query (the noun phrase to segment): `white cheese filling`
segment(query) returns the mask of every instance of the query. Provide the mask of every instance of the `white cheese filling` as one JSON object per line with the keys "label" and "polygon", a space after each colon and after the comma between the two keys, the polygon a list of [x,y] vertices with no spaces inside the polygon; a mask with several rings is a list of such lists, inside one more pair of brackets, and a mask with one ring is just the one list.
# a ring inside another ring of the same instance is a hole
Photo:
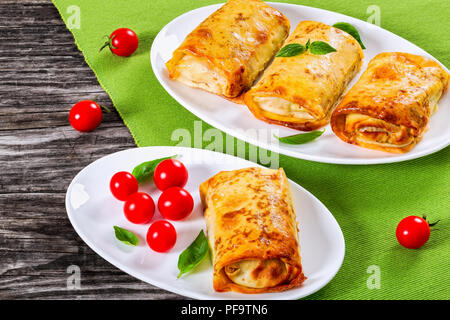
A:
{"label": "white cheese filling", "polygon": [[286,265],[280,259],[258,260],[248,259],[250,260],[241,260],[225,267],[225,272],[230,279],[235,283],[250,288],[266,288],[276,286],[286,278],[287,274]]}
{"label": "white cheese filling", "polygon": [[200,88],[204,90],[218,94],[224,94],[227,86],[227,80],[215,70],[213,69],[205,58],[200,58],[189,55],[185,55],[180,61],[178,65],[179,74],[177,80],[186,85],[197,88]]}
{"label": "white cheese filling", "polygon": [[254,99],[257,104],[265,111],[287,117],[293,117],[297,119],[310,120],[315,119],[315,117],[309,113],[302,107],[297,104],[279,97],[264,97],[258,96],[254,98]]}

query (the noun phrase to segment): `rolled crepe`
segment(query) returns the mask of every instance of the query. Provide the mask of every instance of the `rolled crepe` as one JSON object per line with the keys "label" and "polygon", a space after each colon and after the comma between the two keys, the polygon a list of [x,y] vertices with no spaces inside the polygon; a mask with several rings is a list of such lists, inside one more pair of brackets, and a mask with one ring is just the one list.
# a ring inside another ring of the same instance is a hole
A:
{"label": "rolled crepe", "polygon": [[279,49],[289,33],[290,25],[288,19],[279,12],[260,0],[229,0],[225,5],[211,15],[186,37],[183,43],[174,51],[172,59],[166,63],[170,78],[181,82],[189,86],[203,89],[213,93],[230,97],[236,97],[244,90],[250,88],[256,78]]}
{"label": "rolled crepe", "polygon": [[200,194],[204,208],[204,214],[207,226],[207,236],[211,248],[214,268],[213,279],[213,286],[216,291],[221,292],[230,290],[245,293],[277,292],[300,286],[305,279],[302,270],[297,224],[289,184],[283,169],[275,170],[263,168],[248,168],[232,171],[222,171],[200,185]]}
{"label": "rolled crepe", "polygon": [[349,90],[333,113],[331,121],[332,129],[339,138],[346,142],[368,148],[394,153],[403,153],[412,149],[421,139],[426,129],[430,117],[437,109],[438,101],[448,86],[449,75],[437,62],[421,56],[405,53],[395,52],[379,54],[371,60],[366,71],[362,75],[358,82]]}
{"label": "rolled crepe", "polygon": [[308,51],[293,57],[276,57],[255,86],[245,94],[244,100],[250,110],[257,118],[268,122],[306,131],[313,130],[328,124],[332,108],[333,108],[349,82],[359,70],[363,59],[363,52],[358,42],[350,35],[340,30],[319,22],[309,21],[302,21],[287,40],[285,45],[296,43],[304,45],[309,41],[325,41],[338,51],[322,55],[314,55]]}

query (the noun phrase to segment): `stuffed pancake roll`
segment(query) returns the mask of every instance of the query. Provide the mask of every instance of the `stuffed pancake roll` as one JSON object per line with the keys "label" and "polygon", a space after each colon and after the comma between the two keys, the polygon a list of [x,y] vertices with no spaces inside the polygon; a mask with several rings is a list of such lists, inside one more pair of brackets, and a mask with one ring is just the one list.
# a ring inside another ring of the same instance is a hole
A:
{"label": "stuffed pancake roll", "polygon": [[368,148],[394,153],[403,153],[412,149],[421,139],[427,128],[428,121],[437,108],[438,101],[447,88],[449,75],[436,61],[421,56],[405,53],[393,52],[391,53],[381,53],[371,60],[368,67],[359,80],[349,91],[332,114],[331,125],[333,130],[338,137],[346,142]]}
{"label": "stuffed pancake roll", "polygon": [[170,78],[189,86],[203,89],[210,92],[228,97],[236,97],[244,90],[250,88],[256,78],[279,49],[289,33],[290,25],[288,19],[279,12],[260,0],[229,0],[225,5],[211,15],[186,37],[183,43],[174,51],[172,59],[166,63]]}
{"label": "stuffed pancake roll", "polygon": [[311,21],[302,21],[287,40],[285,45],[297,43],[305,46],[307,42],[321,41],[327,43],[337,51],[322,55],[312,54],[309,50],[295,56],[285,57],[276,57],[271,65],[267,68],[262,77],[254,87],[246,93],[244,99],[251,112],[258,118],[267,122],[281,125],[300,130],[313,130],[328,124],[331,112],[347,85],[360,69],[363,57],[362,49],[357,41],[347,33],[323,23]]}
{"label": "stuffed pancake roll", "polygon": [[207,226],[207,234],[211,249],[214,267],[213,276],[213,286],[216,291],[221,292],[230,290],[245,293],[277,292],[300,286],[305,279],[302,270],[297,226],[295,213],[291,197],[289,183],[283,169],[275,170],[263,168],[248,168],[232,171],[222,171],[200,185],[200,194],[204,208],[204,214]]}

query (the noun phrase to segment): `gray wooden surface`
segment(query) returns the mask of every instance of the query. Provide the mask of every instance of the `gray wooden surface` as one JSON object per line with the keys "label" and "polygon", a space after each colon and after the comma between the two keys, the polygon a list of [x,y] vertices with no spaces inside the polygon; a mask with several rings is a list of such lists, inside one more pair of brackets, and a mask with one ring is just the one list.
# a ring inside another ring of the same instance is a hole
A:
{"label": "gray wooden surface", "polygon": [[[107,95],[98,84],[94,75],[73,43],[72,35],[65,27],[57,11],[49,0],[0,0],[0,299],[176,299],[183,298],[135,279],[116,268],[97,255],[78,237],[67,218],[64,201],[66,189],[74,176],[87,164],[107,154],[136,146],[134,141],[115,110]],[[73,104],[84,99],[93,99],[114,111],[105,116],[100,127],[91,133],[81,134],[71,128],[68,121],[68,112]],[[81,289],[67,289],[68,269],[72,264],[80,267]]]}

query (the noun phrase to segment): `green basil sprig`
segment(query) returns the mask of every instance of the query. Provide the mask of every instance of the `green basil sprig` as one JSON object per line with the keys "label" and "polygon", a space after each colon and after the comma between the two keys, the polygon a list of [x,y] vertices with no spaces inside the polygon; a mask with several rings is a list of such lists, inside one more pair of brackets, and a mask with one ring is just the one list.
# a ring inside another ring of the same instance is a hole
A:
{"label": "green basil sprig", "polygon": [[276,54],[276,57],[289,57],[296,56],[306,51],[306,47],[298,43],[293,43],[285,46]]}
{"label": "green basil sprig", "polygon": [[125,244],[129,245],[134,246],[138,245],[139,241],[138,237],[130,231],[119,227],[118,226],[114,226],[115,235],[118,240]]}
{"label": "green basil sprig", "polygon": [[336,52],[337,50],[327,43],[322,41],[315,41],[310,44],[309,49],[310,52],[315,55],[325,55],[332,52]]}
{"label": "green basil sprig", "polygon": [[209,250],[209,246],[208,241],[203,230],[202,229],[196,238],[189,247],[188,247],[180,254],[178,262],[178,268],[180,272],[177,278],[179,278],[184,274],[194,269],[204,258],[204,257],[208,255]]}
{"label": "green basil sprig", "polygon": [[305,45],[305,49],[308,50],[309,50],[311,44],[311,40],[309,38],[307,42]]}
{"label": "green basil sprig", "polygon": [[157,165],[164,160],[173,158],[177,157],[177,155],[173,155],[175,156],[166,157],[144,162],[135,167],[132,172],[132,175],[137,179],[138,183],[141,183],[147,181],[147,180],[152,178],[153,176],[154,171]]}
{"label": "green basil sprig", "polygon": [[320,136],[325,132],[325,129],[324,129],[320,131],[314,131],[306,133],[302,133],[300,134],[283,137],[279,137],[275,135],[274,135],[280,142],[288,144],[297,145],[306,143],[314,140]]}
{"label": "green basil sprig", "polygon": [[344,22],[338,22],[333,25],[333,27],[337,28],[349,34],[358,41],[362,49],[366,49],[366,48],[361,40],[358,30],[352,25],[348,23]]}
{"label": "green basil sprig", "polygon": [[324,55],[332,52],[336,52],[337,50],[327,43],[322,41],[316,41],[312,42],[309,38],[305,45],[297,43],[288,44],[281,49],[276,55],[276,57],[291,57],[296,56],[305,52],[309,50],[312,54],[319,55]]}

